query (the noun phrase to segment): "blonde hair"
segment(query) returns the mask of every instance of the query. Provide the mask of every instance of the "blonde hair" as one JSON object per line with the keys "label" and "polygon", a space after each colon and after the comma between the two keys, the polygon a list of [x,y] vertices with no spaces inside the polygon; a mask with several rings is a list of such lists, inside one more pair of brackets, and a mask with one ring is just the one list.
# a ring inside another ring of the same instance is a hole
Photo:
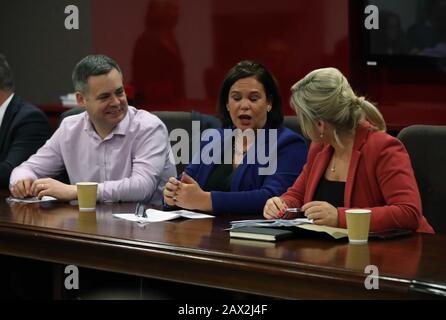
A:
{"label": "blonde hair", "polygon": [[386,125],[383,116],[375,106],[363,97],[359,97],[354,93],[347,80],[339,70],[335,68],[324,68],[312,71],[302,79],[292,86],[291,104],[298,115],[299,122],[303,134],[309,137],[309,132],[314,130],[315,124],[319,120],[323,120],[331,124],[334,128],[334,136],[337,143],[342,146],[342,144],[339,139],[338,133],[353,132],[356,128],[361,120],[366,120],[376,127],[377,131],[386,131]]}

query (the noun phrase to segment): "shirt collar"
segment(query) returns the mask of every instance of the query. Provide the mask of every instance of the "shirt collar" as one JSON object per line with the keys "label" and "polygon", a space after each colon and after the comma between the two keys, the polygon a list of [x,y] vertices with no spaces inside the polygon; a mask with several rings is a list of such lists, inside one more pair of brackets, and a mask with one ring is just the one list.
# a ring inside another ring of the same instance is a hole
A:
{"label": "shirt collar", "polygon": [[[130,122],[130,117],[129,112],[130,114],[130,110],[128,107],[126,114],[126,115],[116,126],[112,131],[104,140],[108,139],[114,136],[115,135],[121,135],[125,136],[129,126]],[[87,111],[85,111],[84,114],[84,130],[89,133],[97,135],[96,131],[94,128]]]}
{"label": "shirt collar", "polygon": [[14,93],[12,93],[4,102],[4,103],[0,105],[0,110],[3,110],[3,107],[5,110],[11,101],[14,95]]}
{"label": "shirt collar", "polygon": [[0,106],[0,126],[1,126],[4,120],[4,117],[7,109],[14,95],[15,94],[11,94]]}
{"label": "shirt collar", "polygon": [[130,121],[129,116],[130,111],[128,107],[127,109],[126,116],[121,120],[113,130],[111,133],[113,135],[125,135],[128,130]]}

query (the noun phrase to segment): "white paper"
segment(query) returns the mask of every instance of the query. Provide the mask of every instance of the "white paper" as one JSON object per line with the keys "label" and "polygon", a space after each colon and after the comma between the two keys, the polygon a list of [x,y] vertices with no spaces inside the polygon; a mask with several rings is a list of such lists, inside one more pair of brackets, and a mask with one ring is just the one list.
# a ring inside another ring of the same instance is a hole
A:
{"label": "white paper", "polygon": [[37,203],[51,201],[56,201],[59,199],[49,196],[44,196],[40,199],[36,198],[38,197],[19,198],[9,197],[6,199],[8,202],[19,203]]}
{"label": "white paper", "polygon": [[210,218],[214,218],[214,216],[206,214],[199,213],[186,210],[164,211],[157,210],[153,209],[147,209],[146,212],[147,217],[141,217],[137,216],[133,213],[112,214],[117,218],[124,219],[130,221],[135,221],[142,224],[154,222],[158,222],[167,221],[179,218],[201,219]]}

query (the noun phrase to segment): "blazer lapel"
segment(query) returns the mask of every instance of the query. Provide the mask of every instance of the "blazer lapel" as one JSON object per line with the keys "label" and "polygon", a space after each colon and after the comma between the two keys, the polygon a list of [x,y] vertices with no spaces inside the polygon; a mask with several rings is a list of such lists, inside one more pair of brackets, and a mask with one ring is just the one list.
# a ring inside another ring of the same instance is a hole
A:
{"label": "blazer lapel", "polygon": [[[224,163],[224,160],[222,156],[224,154],[224,150],[225,146],[233,147],[230,141],[224,134],[223,128],[219,133],[222,137],[220,139],[211,141],[205,146],[213,148],[211,149],[217,153],[212,157],[217,159],[221,159],[221,163]],[[201,187],[205,186],[208,179],[214,169],[216,165],[214,161],[206,165],[200,166],[200,173],[196,179],[196,180]],[[200,155],[200,162],[202,162],[201,155],[203,150],[202,146],[199,151]],[[218,148],[214,145],[217,143],[220,143],[220,148]]]}
{"label": "blazer lapel", "polygon": [[348,208],[351,207],[351,202],[352,192],[354,185],[357,170],[362,153],[361,150],[362,147],[366,142],[369,131],[367,126],[359,125],[357,129],[350,162],[347,177],[345,188],[344,197],[344,206]]}
{"label": "blazer lapel", "polygon": [[0,127],[0,153],[3,153],[3,149],[5,142],[6,136],[11,127],[12,121],[15,115],[18,111],[18,105],[20,102],[18,99],[17,95],[14,95],[8,106],[3,118],[3,120]]}
{"label": "blazer lapel", "polygon": [[344,194],[344,207],[350,208],[351,206],[351,199],[352,191],[356,174],[357,169],[361,155],[361,152],[357,150],[353,150],[352,153],[348,171]]}
{"label": "blazer lapel", "polygon": [[256,153],[257,147],[258,149],[257,142],[257,138],[256,138],[253,143],[248,150],[248,151],[244,156],[242,161],[239,165],[235,170],[231,183],[231,191],[239,190],[240,188],[240,184],[242,183],[242,179],[248,167],[248,158],[250,161],[254,159],[254,164],[258,169],[258,161]]}

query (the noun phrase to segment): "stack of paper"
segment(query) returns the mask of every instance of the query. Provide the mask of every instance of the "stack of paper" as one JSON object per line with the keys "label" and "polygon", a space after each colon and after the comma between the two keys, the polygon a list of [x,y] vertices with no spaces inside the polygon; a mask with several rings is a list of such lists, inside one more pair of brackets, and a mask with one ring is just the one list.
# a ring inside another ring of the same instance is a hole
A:
{"label": "stack of paper", "polygon": [[214,216],[195,212],[186,210],[164,211],[157,210],[153,209],[146,209],[146,217],[137,216],[133,213],[129,213],[113,214],[115,217],[126,220],[130,221],[134,221],[142,224],[154,222],[159,222],[171,220],[179,218],[197,219],[214,218]]}
{"label": "stack of paper", "polygon": [[49,201],[55,201],[59,200],[55,198],[50,196],[44,196],[40,199],[36,197],[19,198],[9,197],[5,200],[9,203],[37,203]]}
{"label": "stack of paper", "polygon": [[60,99],[63,106],[68,107],[74,107],[78,106],[76,98],[75,93],[68,93],[70,94],[60,96]]}
{"label": "stack of paper", "polygon": [[274,219],[268,220],[262,219],[246,220],[230,221],[231,227],[228,229],[231,230],[237,228],[250,226],[255,227],[290,227],[297,226],[303,224],[313,224],[313,221],[306,218],[297,218],[292,220],[278,219]]}
{"label": "stack of paper", "polygon": [[347,237],[347,229],[318,225],[314,224],[313,221],[306,218],[299,218],[290,220],[282,219],[275,219],[267,220],[263,219],[247,220],[231,221],[231,227],[226,230],[232,231],[239,228],[246,227],[266,227],[273,228],[290,227],[294,227],[301,228],[307,230],[326,233],[336,239]]}

